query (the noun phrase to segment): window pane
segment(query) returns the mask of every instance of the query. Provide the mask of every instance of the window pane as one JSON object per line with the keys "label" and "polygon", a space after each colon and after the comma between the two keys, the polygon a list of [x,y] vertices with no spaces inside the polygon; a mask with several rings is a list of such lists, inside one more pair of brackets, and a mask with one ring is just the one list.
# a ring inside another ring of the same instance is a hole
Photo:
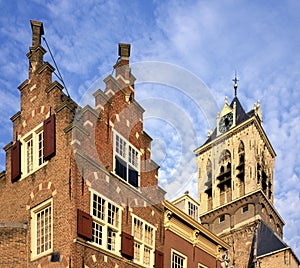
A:
{"label": "window pane", "polygon": [[184,258],[175,253],[172,253],[172,268],[184,268]]}
{"label": "window pane", "polygon": [[131,168],[129,168],[129,182],[132,186],[137,187],[138,187],[138,171]]}
{"label": "window pane", "polygon": [[36,213],[36,246],[37,246],[36,250],[37,254],[39,254],[51,249],[52,245],[51,240],[51,206],[49,206],[40,211]]}
{"label": "window pane", "polygon": [[93,222],[92,227],[92,241],[98,244],[98,245],[102,245],[102,238],[103,234],[102,230],[102,226],[96,222]]}
{"label": "window pane", "polygon": [[135,149],[130,146],[129,147],[129,160],[128,158],[130,165],[131,163],[134,167],[138,168],[138,153]]}
{"label": "window pane", "polygon": [[118,226],[118,208],[110,203],[108,203],[108,223],[116,227]]}
{"label": "window pane", "polygon": [[152,245],[153,241],[153,228],[149,227],[151,226],[145,225],[145,233],[144,242],[148,244],[148,245]]}
{"label": "window pane", "polygon": [[44,149],[43,144],[44,136],[43,132],[39,132],[41,133],[38,133],[38,165],[40,165],[44,163]]}
{"label": "window pane", "polygon": [[137,239],[142,240],[143,238],[143,223],[139,220],[135,218],[134,219],[134,237]]}
{"label": "window pane", "polygon": [[149,248],[145,247],[144,249],[144,253],[143,264],[147,266],[151,265],[150,264],[150,258],[151,250]]}
{"label": "window pane", "polygon": [[104,205],[105,201],[100,197],[95,194],[93,196],[93,216],[94,216],[101,220],[104,220],[104,213],[105,213],[104,209]]}
{"label": "window pane", "polygon": [[116,161],[115,166],[115,170],[116,174],[122,178],[123,179],[127,181],[127,166],[126,162],[122,160],[118,157],[116,155],[115,159]]}
{"label": "window pane", "polygon": [[139,243],[135,242],[134,243],[134,260],[139,263],[140,261],[141,255],[141,251],[140,253],[141,249],[141,245]]}
{"label": "window pane", "polygon": [[198,212],[198,207],[194,204],[190,202],[188,202],[188,212],[189,216],[190,216],[197,220]]}
{"label": "window pane", "polygon": [[108,227],[107,240],[107,249],[113,251],[115,251],[116,236],[116,232],[109,228]]}
{"label": "window pane", "polygon": [[32,137],[31,139],[27,141],[26,146],[26,151],[27,169],[27,173],[31,172],[33,169],[33,142]]}
{"label": "window pane", "polygon": [[126,156],[126,142],[118,135],[116,135],[116,153],[117,153],[121,156],[125,158]]}

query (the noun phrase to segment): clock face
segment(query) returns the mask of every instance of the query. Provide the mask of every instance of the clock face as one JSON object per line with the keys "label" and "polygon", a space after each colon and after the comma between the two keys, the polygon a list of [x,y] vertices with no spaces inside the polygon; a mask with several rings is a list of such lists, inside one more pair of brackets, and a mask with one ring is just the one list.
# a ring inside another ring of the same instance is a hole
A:
{"label": "clock face", "polygon": [[220,118],[219,125],[219,131],[222,133],[227,132],[225,131],[229,130],[233,123],[233,115],[230,111],[230,113],[228,113]]}

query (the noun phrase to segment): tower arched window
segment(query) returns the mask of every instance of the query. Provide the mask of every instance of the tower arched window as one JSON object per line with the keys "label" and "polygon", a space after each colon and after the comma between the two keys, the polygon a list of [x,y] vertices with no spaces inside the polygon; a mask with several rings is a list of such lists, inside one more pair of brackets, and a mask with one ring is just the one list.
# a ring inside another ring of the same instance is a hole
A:
{"label": "tower arched window", "polygon": [[243,164],[245,160],[245,149],[244,144],[241,140],[238,148],[239,162],[239,164]]}
{"label": "tower arched window", "polygon": [[231,154],[228,150],[224,150],[221,155],[219,160],[220,170],[220,176],[223,173],[227,173],[231,174],[229,172],[231,169]]}
{"label": "tower arched window", "polygon": [[231,154],[229,150],[224,150],[221,154],[219,160],[219,168],[220,172],[217,178],[218,182],[218,184],[217,185],[220,191],[220,195],[219,199],[220,201],[220,205],[222,205],[232,200],[231,187],[232,182],[231,177]]}
{"label": "tower arched window", "polygon": [[209,158],[206,166],[206,170],[207,176],[208,181],[211,181],[212,179],[212,163],[210,159]]}
{"label": "tower arched window", "polygon": [[245,194],[245,156],[245,147],[243,141],[240,141],[238,148],[238,164],[236,167],[236,176],[238,177],[239,181],[239,195],[242,196]]}

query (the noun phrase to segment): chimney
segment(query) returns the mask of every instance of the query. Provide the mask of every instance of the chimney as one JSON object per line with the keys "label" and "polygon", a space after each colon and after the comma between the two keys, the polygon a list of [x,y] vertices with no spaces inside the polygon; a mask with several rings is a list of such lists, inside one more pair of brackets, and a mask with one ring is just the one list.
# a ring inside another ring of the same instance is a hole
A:
{"label": "chimney", "polygon": [[41,36],[45,34],[44,33],[43,23],[38,21],[32,20],[30,20],[32,32],[32,46],[28,49],[30,49],[29,53],[27,53],[27,56],[29,60],[29,69],[30,73],[35,72],[39,67],[43,65],[43,56],[46,52],[46,51],[41,45]]}
{"label": "chimney", "polygon": [[129,60],[130,54],[130,44],[119,43],[119,55],[121,59],[122,61],[122,59],[125,60]]}
{"label": "chimney", "polygon": [[119,57],[117,62],[114,66],[114,69],[120,68],[120,67],[125,65],[129,65],[130,49],[130,44],[119,43],[118,52]]}
{"label": "chimney", "polygon": [[38,21],[32,20],[30,20],[32,31],[32,47],[36,47],[40,45],[41,43],[41,35],[44,35],[44,32],[43,23]]}
{"label": "chimney", "polygon": [[[132,77],[129,65],[130,49],[130,44],[120,43],[119,42],[118,51],[119,57],[117,62],[114,66],[114,68],[116,72],[116,77],[119,82],[120,82],[122,87],[125,88],[129,86],[129,85],[133,85]],[[119,78],[121,75],[123,78],[121,82]]]}

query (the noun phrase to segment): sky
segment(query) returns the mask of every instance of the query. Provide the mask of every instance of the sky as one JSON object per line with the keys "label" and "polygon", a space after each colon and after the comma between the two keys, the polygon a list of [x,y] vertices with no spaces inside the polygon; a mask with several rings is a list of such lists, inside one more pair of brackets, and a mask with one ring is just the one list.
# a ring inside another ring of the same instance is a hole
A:
{"label": "sky", "polygon": [[[168,192],[167,197],[171,200],[189,190],[192,196],[197,198],[197,167],[193,150],[199,147],[206,139],[208,131],[216,126],[215,115],[222,109],[225,95],[231,100],[234,94],[232,81],[236,72],[239,80],[238,97],[246,111],[251,110],[256,102],[260,100],[263,117],[263,125],[277,155],[275,163],[275,206],[285,221],[284,238],[300,258],[300,211],[300,158],[300,104],[300,2],[296,0],[255,0],[251,1],[241,0],[159,1],[133,0],[87,1],[83,0],[11,1],[0,0],[0,101],[0,146],[3,147],[12,140],[12,124],[10,117],[20,110],[19,102],[20,98],[18,87],[28,76],[28,60],[26,56],[31,44],[30,18],[44,23],[45,36],[71,97],[81,105],[89,104],[93,106],[92,93],[99,88],[104,89],[102,81],[112,70],[118,56],[118,43],[131,43],[132,72],[137,77],[135,97],[145,109],[144,118],[144,128],[152,138],[152,157],[160,165],[159,184]],[[5,151],[0,151],[0,170],[5,170]],[[43,59],[55,66],[48,52]]]}

